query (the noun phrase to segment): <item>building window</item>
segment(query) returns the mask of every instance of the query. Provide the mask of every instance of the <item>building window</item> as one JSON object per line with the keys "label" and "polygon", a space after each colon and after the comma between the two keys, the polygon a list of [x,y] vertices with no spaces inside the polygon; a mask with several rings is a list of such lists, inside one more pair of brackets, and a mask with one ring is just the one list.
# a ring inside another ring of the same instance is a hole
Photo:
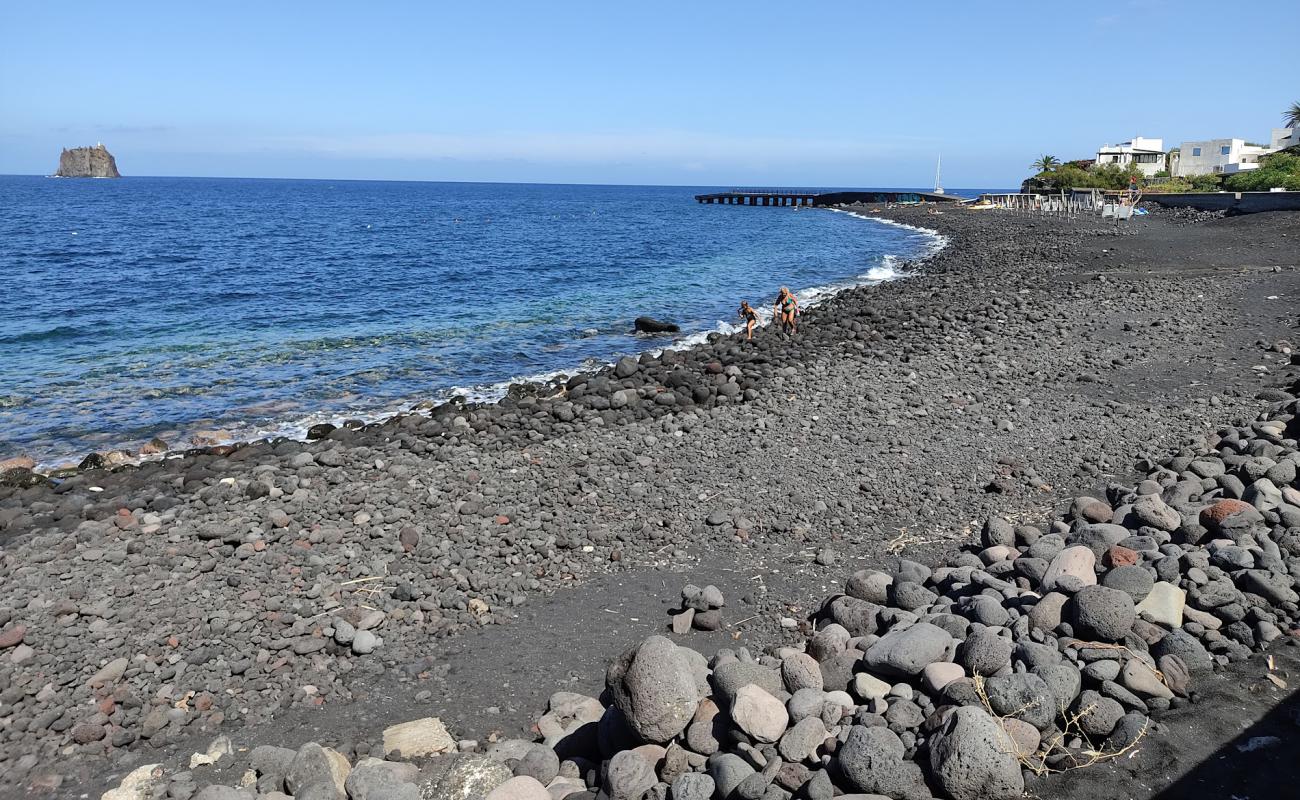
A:
{"label": "building window", "polygon": [[1220,146],[1220,154],[1225,156],[1230,154],[1231,149],[1230,146]]}
{"label": "building window", "polygon": [[1192,150],[1193,157],[1197,157],[1201,156],[1202,152],[1200,147],[1194,147]]}
{"label": "building window", "polygon": [[1119,160],[1119,156],[1117,155],[1112,155],[1111,158],[1111,162],[1116,164]]}

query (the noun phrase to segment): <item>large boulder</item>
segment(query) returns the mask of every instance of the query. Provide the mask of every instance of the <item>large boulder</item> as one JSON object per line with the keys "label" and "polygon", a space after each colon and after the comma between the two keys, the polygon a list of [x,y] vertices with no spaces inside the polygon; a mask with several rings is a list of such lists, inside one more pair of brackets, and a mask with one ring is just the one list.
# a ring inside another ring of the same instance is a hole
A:
{"label": "large boulder", "polygon": [[1117,642],[1130,632],[1136,617],[1135,604],[1132,597],[1126,592],[1104,586],[1086,586],[1071,598],[1070,605],[1076,635],[1081,638]]}
{"label": "large boulder", "polygon": [[905,758],[905,748],[897,734],[885,727],[854,726],[843,745],[836,751],[835,762],[838,770],[848,786],[859,792],[884,795],[895,800],[927,800],[931,797],[919,765]]}
{"label": "large boulder", "polygon": [[1010,666],[1011,655],[1015,645],[1009,637],[999,635],[1000,628],[985,627],[976,630],[970,634],[960,647],[960,661],[970,675],[990,676]]}
{"label": "large boulder", "polygon": [[334,787],[338,795],[342,796],[345,791],[345,783],[350,771],[350,765],[346,757],[336,751],[313,742],[308,742],[298,749],[285,777],[286,788],[295,795],[312,784],[327,784]]}
{"label": "large boulder", "polygon": [[648,742],[664,743],[681,733],[692,719],[700,700],[700,694],[688,658],[675,643],[663,636],[652,636],[625,652],[611,664],[607,672],[606,683],[614,698],[614,705],[623,713],[629,728]]}
{"label": "large boulder", "polygon": [[1031,673],[1013,673],[1009,675],[991,677],[986,681],[985,689],[991,709],[1000,716],[1020,718],[1041,730],[1045,730],[1051,725],[1059,710],[1057,695],[1042,676]]}
{"label": "large boulder", "polygon": [[1052,559],[1042,581],[1042,590],[1051,591],[1068,579],[1072,579],[1082,586],[1095,584],[1097,579],[1095,570],[1096,556],[1093,550],[1085,546],[1077,545],[1062,550]]}
{"label": "large boulder", "polygon": [[919,674],[930,663],[948,660],[956,641],[949,633],[936,625],[921,622],[902,630],[890,631],[870,646],[865,653],[864,660],[873,672],[902,677],[912,677]]}
{"label": "large boulder", "polygon": [[737,692],[730,710],[732,718],[738,727],[752,738],[760,742],[771,743],[778,741],[784,733],[789,722],[789,717],[785,704],[755,684],[748,684]]}
{"label": "large boulder", "polygon": [[655,785],[657,779],[652,765],[634,750],[626,750],[615,754],[606,767],[602,789],[603,795],[611,800],[639,800],[645,792]]}
{"label": "large boulder", "polygon": [[1019,762],[1015,756],[1018,747],[1000,724],[982,709],[974,706],[964,706],[954,710],[930,743],[930,766],[932,776],[945,793],[954,800],[1007,800],[1021,795],[1025,788]]}

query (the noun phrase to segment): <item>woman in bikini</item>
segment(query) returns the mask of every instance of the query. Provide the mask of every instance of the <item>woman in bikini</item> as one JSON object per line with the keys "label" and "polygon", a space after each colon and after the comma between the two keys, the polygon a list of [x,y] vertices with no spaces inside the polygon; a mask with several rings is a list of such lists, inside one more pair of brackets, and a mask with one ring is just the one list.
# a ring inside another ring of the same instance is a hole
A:
{"label": "woman in bikini", "polygon": [[752,332],[758,321],[758,316],[756,311],[749,305],[747,301],[742,300],[738,312],[746,324],[747,340],[752,340]]}
{"label": "woman in bikini", "polygon": [[790,333],[797,333],[797,322],[798,302],[796,297],[791,293],[787,287],[781,286],[774,308],[774,314],[785,330]]}

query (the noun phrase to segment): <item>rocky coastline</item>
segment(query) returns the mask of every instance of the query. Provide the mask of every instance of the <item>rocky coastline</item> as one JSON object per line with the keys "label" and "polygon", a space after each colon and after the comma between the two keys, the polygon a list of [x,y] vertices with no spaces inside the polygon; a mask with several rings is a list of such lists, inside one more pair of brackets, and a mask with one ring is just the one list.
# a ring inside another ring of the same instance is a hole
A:
{"label": "rocky coastline", "polygon": [[[1290,510],[1295,454],[1287,319],[1266,301],[1297,286],[1292,217],[1272,215],[1175,226],[1159,217],[1122,232],[1094,222],[889,209],[891,219],[938,229],[954,242],[905,281],[843,292],[805,315],[799,336],[717,336],[694,350],[648,355],[554,386],[523,387],[492,407],[450,405],[373,425],[320,429],[314,442],[254,442],[113,470],[88,468],[57,482],[14,468],[0,492],[0,678],[7,783],[61,792],[193,749],[196,741],[272,727],[292,709],[364,706],[375,685],[409,688],[429,709],[487,695],[490,664],[477,689],[448,679],[442,643],[478,635],[559,587],[581,585],[601,574],[678,568],[719,553],[752,569],[794,574],[782,593],[747,592],[745,641],[705,660],[666,640],[646,640],[611,667],[606,700],[561,698],[560,718],[621,715],[550,774],[550,758],[530,743],[459,761],[502,778],[555,781],[610,797],[697,796],[704,778],[749,781],[743,797],[866,791],[893,797],[971,796],[943,776],[947,762],[967,763],[966,737],[996,737],[993,720],[1020,716],[998,689],[1043,706],[1031,722],[1040,744],[1061,731],[1063,748],[1040,759],[1079,758],[1087,746],[1123,750],[1150,717],[1186,701],[1192,675],[1289,639],[1296,620]],[[341,754],[265,751],[252,788],[308,796],[324,782],[351,796],[443,796],[445,758],[373,768],[388,794],[350,789],[342,765],[390,750],[374,739],[328,742]],[[668,706],[673,726],[712,703],[719,749],[639,720],[635,667],[646,647],[681,692]],[[796,721],[786,661],[808,668],[835,697]],[[1011,791],[1032,769],[1004,753],[987,761],[980,792]],[[1083,677],[1068,704],[1021,686],[1046,668]],[[1066,722],[1087,690],[1089,706],[1121,711],[1110,730],[1076,734]],[[957,697],[922,673],[937,663],[989,681]],[[171,776],[149,789],[178,797],[197,793],[205,775],[168,764]],[[851,752],[900,781],[887,787],[852,778]],[[1174,626],[1169,608],[1138,610],[1152,592],[1171,603],[1176,589],[1193,611]],[[827,574],[855,561],[848,587],[821,607]],[[778,705],[803,742],[827,735],[807,753],[784,747]],[[1062,596],[1057,625],[1032,617],[1051,593]],[[486,751],[486,734],[461,718],[451,726]],[[1202,649],[1160,645],[1178,628]],[[409,703],[390,707],[390,721],[414,718]],[[985,537],[977,552],[954,554],[971,535]],[[748,674],[740,685],[718,673]]]}

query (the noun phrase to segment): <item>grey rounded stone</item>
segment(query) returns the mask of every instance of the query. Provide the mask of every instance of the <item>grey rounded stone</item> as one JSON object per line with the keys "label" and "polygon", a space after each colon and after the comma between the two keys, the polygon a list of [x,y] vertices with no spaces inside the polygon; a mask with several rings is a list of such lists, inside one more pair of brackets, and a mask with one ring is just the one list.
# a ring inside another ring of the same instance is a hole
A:
{"label": "grey rounded stone", "polygon": [[1015,673],[1008,675],[989,678],[984,685],[991,709],[1000,716],[1013,716],[1024,720],[1040,730],[1044,730],[1051,725],[1058,711],[1056,695],[1040,676],[1029,673]]}
{"label": "grey rounded stone", "polygon": [[795,693],[802,689],[815,689],[819,691],[823,688],[823,678],[817,661],[811,656],[805,653],[794,653],[782,660],[781,673],[785,687],[789,692]]}
{"label": "grey rounded stone", "polygon": [[910,677],[919,674],[926,665],[936,661],[947,660],[946,656],[954,641],[948,632],[932,624],[921,622],[901,631],[891,631],[871,645],[865,653],[865,661],[871,669],[891,676]]}
{"label": "grey rounded stone", "polygon": [[1096,639],[1111,642],[1120,640],[1129,633],[1136,618],[1135,604],[1131,596],[1122,591],[1104,586],[1085,586],[1070,599],[1071,615],[1076,635],[1086,639]]}
{"label": "grey rounded stone", "polygon": [[1151,654],[1156,660],[1166,655],[1174,655],[1181,659],[1190,671],[1194,673],[1211,670],[1213,663],[1213,659],[1202,643],[1194,636],[1181,628],[1172,630],[1151,647]]}
{"label": "grey rounded stone", "polygon": [[702,773],[685,773],[676,778],[671,785],[671,796],[673,800],[710,800],[714,794],[715,788],[715,781],[710,775]]}
{"label": "grey rounded stone", "polygon": [[787,761],[796,762],[802,761],[815,753],[828,735],[824,725],[819,717],[808,717],[795,724],[782,736],[778,745],[778,749],[782,757]]}
{"label": "grey rounded stone", "polygon": [[859,725],[852,728],[847,738],[836,752],[835,761],[838,770],[850,787],[860,792],[885,795],[896,800],[929,800],[931,795],[925,784],[920,765],[905,759],[905,746],[896,734],[885,727],[864,727]]}
{"label": "grey rounded stone", "polygon": [[959,648],[958,660],[966,669],[969,675],[990,676],[1010,666],[1010,657],[1015,646],[1010,637],[998,634],[1004,629],[985,627],[973,631]]}
{"label": "grey rounded stone", "polygon": [[646,741],[662,743],[681,733],[691,721],[700,700],[700,694],[688,659],[672,641],[662,636],[651,636],[635,647],[625,652],[609,666],[605,680],[614,698],[614,704],[623,714],[629,727]]}
{"label": "grey rounded stone", "polygon": [[647,761],[638,754],[630,750],[626,750],[613,755],[606,768],[602,784],[602,791],[609,800],[641,800],[642,795],[658,782],[653,769]]}
{"label": "grey rounded stone", "polygon": [[1092,690],[1087,690],[1081,693],[1074,713],[1084,713],[1079,722],[1080,728],[1090,737],[1108,737],[1125,713],[1124,706],[1117,701]]}
{"label": "grey rounded stone", "polygon": [[955,709],[930,743],[930,772],[941,789],[954,800],[1007,800],[1020,796],[1025,788],[1019,762],[1013,754],[1016,750],[1015,744],[1001,726],[980,707],[966,706]]}
{"label": "grey rounded stone", "polygon": [[1151,591],[1154,584],[1154,578],[1146,568],[1135,565],[1126,565],[1113,568],[1104,574],[1101,584],[1106,587],[1123,591],[1129,595],[1135,603],[1141,602]]}
{"label": "grey rounded stone", "polygon": [[874,569],[865,569],[854,573],[846,582],[845,593],[849,596],[879,605],[887,603],[889,598],[889,591],[894,579],[888,574]]}

